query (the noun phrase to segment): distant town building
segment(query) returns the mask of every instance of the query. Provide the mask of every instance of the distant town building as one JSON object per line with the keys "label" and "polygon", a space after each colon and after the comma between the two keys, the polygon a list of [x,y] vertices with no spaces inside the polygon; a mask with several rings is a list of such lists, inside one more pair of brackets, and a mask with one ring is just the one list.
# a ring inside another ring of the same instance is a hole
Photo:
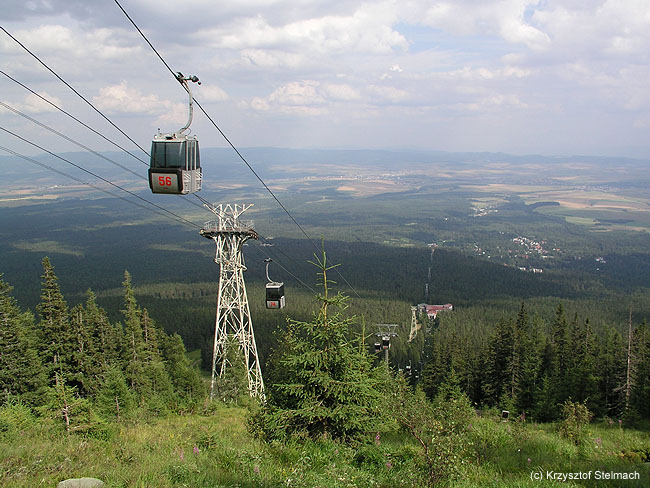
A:
{"label": "distant town building", "polygon": [[449,303],[442,305],[431,305],[422,303],[418,305],[418,313],[425,313],[429,319],[435,319],[438,313],[444,311],[453,311],[453,304]]}

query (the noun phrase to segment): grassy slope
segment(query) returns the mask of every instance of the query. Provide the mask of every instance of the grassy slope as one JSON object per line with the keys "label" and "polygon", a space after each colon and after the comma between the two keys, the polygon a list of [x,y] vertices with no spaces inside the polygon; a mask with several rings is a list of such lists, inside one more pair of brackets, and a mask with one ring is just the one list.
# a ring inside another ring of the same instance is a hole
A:
{"label": "grassy slope", "polygon": [[[373,443],[374,433],[367,446],[352,448],[327,440],[289,445],[267,445],[251,438],[246,431],[244,409],[219,407],[211,416],[173,416],[163,419],[111,426],[94,437],[64,434],[38,424],[0,430],[0,485],[10,487],[54,486],[60,480],[72,477],[93,476],[104,480],[108,487],[310,487],[338,487],[355,486],[402,487],[421,486],[417,465],[418,447],[398,433],[383,433],[378,447]],[[453,485],[466,487],[539,486],[539,482],[530,480],[530,473],[591,471],[639,472],[642,480],[624,482],[625,487],[649,486],[650,466],[641,462],[634,450],[650,446],[650,434],[605,423],[592,424],[583,444],[577,447],[558,436],[554,425],[502,423],[495,417],[475,418],[471,430],[473,438],[472,453],[461,465],[462,472]],[[622,486],[620,481],[596,486]],[[565,486],[583,486],[577,484],[561,483]]]}

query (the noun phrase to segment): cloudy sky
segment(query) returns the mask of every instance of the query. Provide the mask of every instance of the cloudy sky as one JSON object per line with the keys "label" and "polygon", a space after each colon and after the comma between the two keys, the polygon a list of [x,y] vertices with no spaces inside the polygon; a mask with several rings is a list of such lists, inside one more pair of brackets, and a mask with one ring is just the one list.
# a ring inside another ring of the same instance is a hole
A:
{"label": "cloudy sky", "polygon": [[[202,83],[193,93],[237,146],[365,148],[412,148],[457,151],[500,151],[513,153],[650,156],[650,0],[455,0],[451,1],[417,0],[239,0],[228,2],[209,0],[119,0],[173,70],[200,76]],[[112,0],[4,0],[0,24],[146,148],[157,128],[170,131],[181,127],[186,120],[186,97],[180,87]],[[0,30],[0,69],[123,144],[123,139],[6,34]],[[8,78],[0,75],[0,100],[94,148],[108,150],[107,144],[59,114]],[[78,148],[0,107],[0,124],[55,151],[72,151]],[[199,112],[192,127],[204,146],[225,146],[222,138]],[[0,144],[24,153],[35,153],[32,148],[0,132]]]}

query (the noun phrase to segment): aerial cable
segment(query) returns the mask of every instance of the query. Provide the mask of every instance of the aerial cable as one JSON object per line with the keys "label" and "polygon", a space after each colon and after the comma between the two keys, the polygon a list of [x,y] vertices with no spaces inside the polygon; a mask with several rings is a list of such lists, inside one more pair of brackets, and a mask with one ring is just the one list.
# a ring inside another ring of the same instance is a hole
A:
{"label": "aerial cable", "polygon": [[[297,281],[304,287],[312,292],[312,293],[317,294],[316,290],[307,284],[288,269],[282,265],[280,261],[279,261],[275,257],[274,261],[278,266]],[[261,248],[262,244],[258,242],[256,249],[263,255],[270,260],[270,257],[267,252],[264,252]],[[264,238],[260,236],[261,240]],[[289,259],[291,258],[286,257]],[[280,249],[275,249],[278,250]]]}
{"label": "aerial cable", "polygon": [[[148,167],[148,163],[121,146],[82,121],[78,118],[64,110],[49,100],[22,83],[1,70],[0,71],[1,74],[13,81],[69,117],[122,151],[131,156]],[[3,103],[5,107],[43,127],[63,137],[81,147],[97,155],[102,158],[107,159],[107,158],[88,148],[47,126],[11,107]],[[139,177],[146,178],[111,160],[110,161],[114,164]],[[190,200],[185,200],[189,203],[205,211],[204,206]]]}
{"label": "aerial cable", "polygon": [[0,105],[41,127],[47,130],[88,151],[101,158],[142,179],[147,180],[145,176],[139,174],[109,158],[80,143],[37,120],[1,101],[0,100]]}
{"label": "aerial cable", "polygon": [[25,138],[1,126],[0,129],[1,130],[57,158],[91,175],[111,185],[152,206],[157,208],[194,227],[199,228],[202,227],[170,211],[142,197],[131,191],[126,189],[115,183],[86,169],[79,165],[60,156]]}
{"label": "aerial cable", "polygon": [[0,73],[25,89],[45,102],[74,120],[103,139],[140,162],[149,167],[149,163],[137,156],[91,127],[73,115],[63,109],[54,103],[11,76],[0,69]]}
{"label": "aerial cable", "polygon": [[143,152],[149,156],[148,152],[143,148],[133,139],[114,123],[97,108],[87,99],[53,70],[16,38],[5,29],[4,27],[0,26],[1,29],[13,40],[50,72],[58,79],[75,93],[79,97],[85,102],[96,112],[130,141]]}
{"label": "aerial cable", "polygon": [[[224,139],[273,198],[312,245],[319,254],[322,251],[284,205],[254,169],[222,130],[196,99],[192,96],[195,103]],[[113,0],[138,32],[173,76],[178,79],[177,75],[152,44],[135,22],[121,5],[118,0]],[[355,294],[358,298],[362,298],[336,267],[335,271],[343,280]]]}
{"label": "aerial cable", "polygon": [[146,206],[128,199],[116,193],[114,193],[104,188],[102,188],[89,182],[86,182],[72,175],[66,173],[50,166],[0,145],[0,149],[12,155],[23,159],[34,164],[68,178],[112,196],[120,199],[131,204],[146,210],[150,211],[167,218],[177,221],[177,219],[155,209]]}

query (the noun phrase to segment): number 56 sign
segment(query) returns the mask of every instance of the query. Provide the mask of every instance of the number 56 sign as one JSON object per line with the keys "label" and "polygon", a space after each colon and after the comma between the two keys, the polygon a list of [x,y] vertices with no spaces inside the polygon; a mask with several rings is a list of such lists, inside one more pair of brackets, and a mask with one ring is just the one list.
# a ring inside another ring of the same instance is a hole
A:
{"label": "number 56 sign", "polygon": [[178,174],[168,174],[154,173],[152,172],[150,176],[152,189],[154,193],[179,193]]}

